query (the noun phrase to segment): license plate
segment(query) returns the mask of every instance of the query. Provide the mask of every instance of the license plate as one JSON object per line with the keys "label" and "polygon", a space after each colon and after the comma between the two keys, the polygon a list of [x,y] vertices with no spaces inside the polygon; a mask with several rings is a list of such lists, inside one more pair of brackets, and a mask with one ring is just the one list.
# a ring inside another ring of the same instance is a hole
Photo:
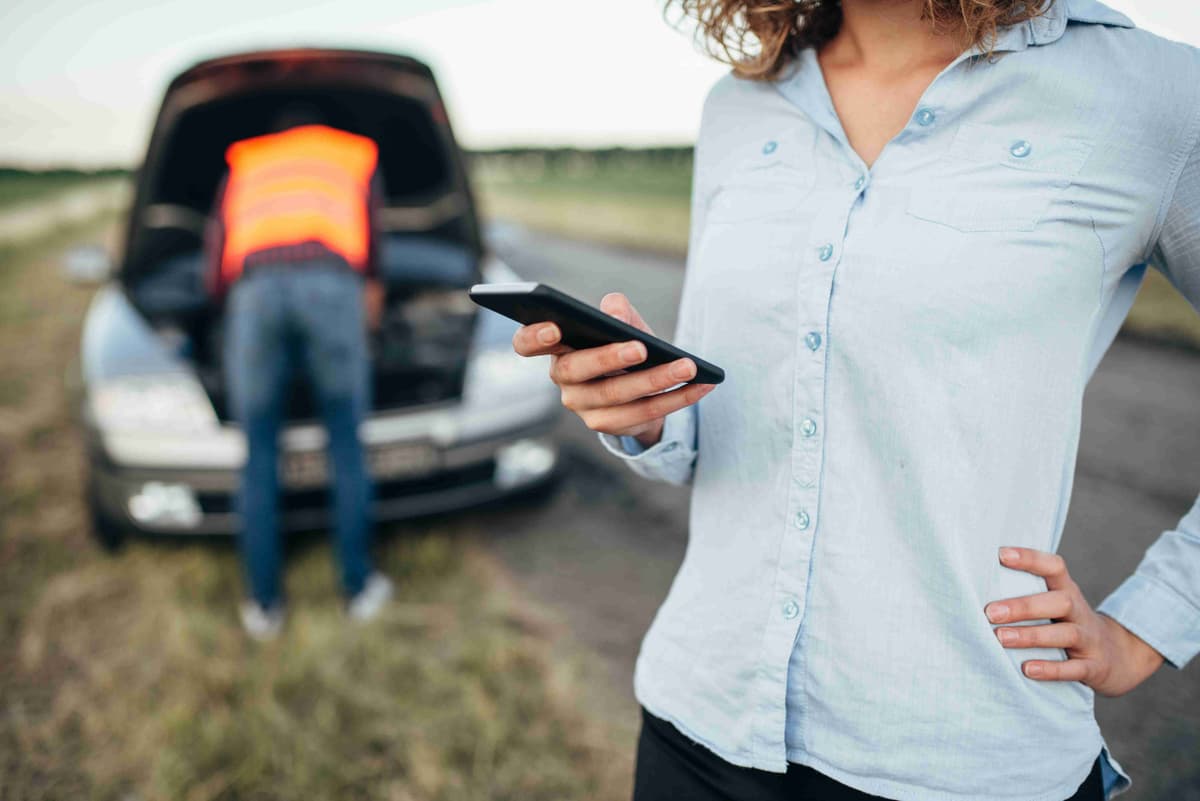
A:
{"label": "license plate", "polygon": [[[436,452],[430,443],[417,442],[413,443],[399,443],[368,448],[366,453],[369,472],[373,478],[387,480],[425,475],[436,467]],[[282,480],[285,485],[293,487],[308,487],[326,484],[329,479],[327,455],[322,451],[308,451],[286,454],[281,467]]]}

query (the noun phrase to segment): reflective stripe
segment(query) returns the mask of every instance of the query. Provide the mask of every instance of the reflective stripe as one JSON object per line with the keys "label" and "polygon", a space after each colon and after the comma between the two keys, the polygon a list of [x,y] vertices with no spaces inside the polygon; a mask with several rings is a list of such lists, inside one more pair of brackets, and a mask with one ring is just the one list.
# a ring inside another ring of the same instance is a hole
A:
{"label": "reflective stripe", "polygon": [[261,250],[316,241],[345,258],[354,269],[365,270],[370,241],[369,204],[370,181],[377,164],[378,150],[373,140],[324,126],[303,126],[234,143],[225,153],[230,172],[220,214],[226,231],[221,270],[226,284],[240,276],[248,256]]}

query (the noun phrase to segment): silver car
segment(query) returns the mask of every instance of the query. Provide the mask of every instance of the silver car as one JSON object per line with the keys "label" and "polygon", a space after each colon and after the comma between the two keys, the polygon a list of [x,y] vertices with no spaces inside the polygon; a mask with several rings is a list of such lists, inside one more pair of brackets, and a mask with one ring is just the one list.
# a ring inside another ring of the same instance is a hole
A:
{"label": "silver car", "polygon": [[[376,488],[374,514],[381,521],[445,511],[553,485],[558,451],[550,433],[561,404],[540,360],[523,360],[510,349],[515,324],[471,304],[464,289],[474,282],[518,280],[511,270],[485,248],[464,163],[430,69],[412,58],[374,52],[298,49],[240,54],[199,63],[173,79],[165,94],[137,180],[120,260],[109,269],[98,268],[95,250],[75,253],[66,269],[80,281],[106,276],[86,315],[81,346],[82,418],[89,454],[88,500],[97,539],[113,549],[131,532],[171,535],[235,533],[239,527],[233,500],[246,447],[242,433],[229,417],[220,361],[223,317],[205,293],[203,237],[229,143],[263,132],[277,110],[292,102],[316,106],[334,126],[369,136],[378,143],[385,192],[380,272],[387,287],[386,311],[372,340],[373,406],[361,430]],[[326,440],[305,384],[294,384],[281,449],[281,521],[288,530],[322,527],[328,518]]]}

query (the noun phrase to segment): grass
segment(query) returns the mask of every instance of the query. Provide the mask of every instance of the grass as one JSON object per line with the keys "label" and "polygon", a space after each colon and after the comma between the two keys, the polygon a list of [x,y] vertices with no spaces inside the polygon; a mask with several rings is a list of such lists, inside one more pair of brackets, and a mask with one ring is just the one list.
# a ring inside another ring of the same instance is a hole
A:
{"label": "grass", "polygon": [[[565,236],[636,248],[684,254],[688,245],[690,162],[680,159],[669,163],[647,164],[630,157],[607,168],[584,161],[572,169],[546,168],[534,160],[491,161],[483,157],[476,161],[475,175],[482,208],[490,216],[510,220],[534,229]],[[1150,270],[1127,320],[1124,330],[1143,338],[1191,348],[1200,348],[1200,316],[1157,270]]]}
{"label": "grass", "polygon": [[261,647],[245,639],[235,617],[241,586],[237,555],[229,545],[136,543],[116,557],[103,556],[90,542],[81,497],[83,446],[71,422],[72,397],[62,376],[78,347],[79,326],[90,292],[62,284],[52,263],[63,247],[112,232],[111,216],[16,249],[0,250],[0,387],[20,385],[0,401],[0,771],[0,799],[184,799],[370,799],[420,801],[616,798],[626,794],[631,767],[623,749],[613,747],[609,731],[579,708],[586,671],[557,626],[509,586],[504,573],[453,519],[391,527],[377,548],[382,567],[398,579],[398,597],[376,624],[348,627],[341,612],[329,545],[319,538],[295,546],[286,579],[291,615],[283,638]]}
{"label": "grass", "polygon": [[0,209],[23,204],[48,197],[66,190],[91,182],[124,174],[116,170],[107,170],[92,172],[69,170],[41,171],[42,172],[0,167]]}

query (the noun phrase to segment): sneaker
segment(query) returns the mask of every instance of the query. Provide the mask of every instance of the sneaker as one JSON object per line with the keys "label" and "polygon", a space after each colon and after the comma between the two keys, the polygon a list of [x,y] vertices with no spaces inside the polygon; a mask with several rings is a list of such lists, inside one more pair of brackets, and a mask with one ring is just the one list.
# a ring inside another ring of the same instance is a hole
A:
{"label": "sneaker", "polygon": [[262,607],[257,601],[248,600],[243,602],[240,608],[240,615],[242,624],[246,632],[251,638],[261,642],[273,640],[279,635],[282,630],[285,615],[282,606],[274,606],[269,609]]}
{"label": "sneaker", "polygon": [[366,622],[376,618],[393,595],[393,583],[385,576],[377,572],[372,572],[368,577],[362,590],[350,599],[347,606],[347,613],[350,618],[358,622]]}

